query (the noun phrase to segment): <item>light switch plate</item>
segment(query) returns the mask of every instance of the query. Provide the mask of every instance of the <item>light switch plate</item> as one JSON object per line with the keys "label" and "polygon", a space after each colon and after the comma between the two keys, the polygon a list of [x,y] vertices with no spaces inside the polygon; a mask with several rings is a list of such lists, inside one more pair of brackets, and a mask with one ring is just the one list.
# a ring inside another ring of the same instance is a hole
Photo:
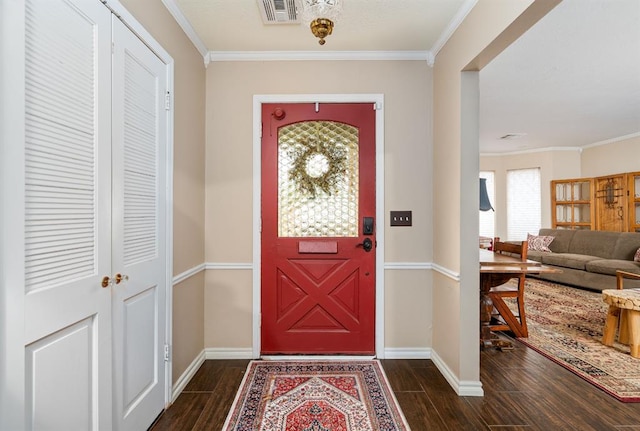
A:
{"label": "light switch plate", "polygon": [[390,226],[412,226],[412,211],[390,211]]}

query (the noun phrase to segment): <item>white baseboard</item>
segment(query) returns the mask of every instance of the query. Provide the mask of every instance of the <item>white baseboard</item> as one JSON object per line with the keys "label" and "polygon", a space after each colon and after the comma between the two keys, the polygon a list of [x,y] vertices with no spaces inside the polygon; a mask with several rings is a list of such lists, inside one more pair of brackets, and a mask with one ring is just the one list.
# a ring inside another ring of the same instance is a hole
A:
{"label": "white baseboard", "polygon": [[431,359],[431,348],[384,348],[384,359]]}
{"label": "white baseboard", "polygon": [[207,358],[208,359],[252,359],[252,349],[248,348],[244,349],[240,348],[206,348],[199,353],[198,355],[187,368],[173,386],[172,391],[171,400],[172,404],[182,392],[186,386]]}
{"label": "white baseboard", "polygon": [[206,359],[255,359],[253,356],[253,351],[251,347],[247,348],[205,348],[205,355]]}
{"label": "white baseboard", "polygon": [[482,383],[479,381],[460,381],[458,378],[438,355],[436,351],[431,351],[431,359],[441,373],[459,396],[484,396],[484,392],[482,388]]}
{"label": "white baseboard", "polygon": [[482,387],[482,383],[479,381],[459,381],[458,391],[457,392],[459,396],[475,396],[480,397],[484,396],[484,391]]}
{"label": "white baseboard", "polygon": [[[430,348],[384,348],[385,359],[431,359],[442,374],[459,396],[484,396],[484,392],[480,381],[460,381],[441,358]],[[173,386],[171,401],[173,403],[181,393],[205,360],[212,359],[253,359],[253,352],[252,348],[206,348],[197,356]]]}
{"label": "white baseboard", "polygon": [[173,403],[181,393],[189,382],[193,377],[205,360],[205,350],[203,350],[191,363],[173,386],[172,391],[171,402]]}

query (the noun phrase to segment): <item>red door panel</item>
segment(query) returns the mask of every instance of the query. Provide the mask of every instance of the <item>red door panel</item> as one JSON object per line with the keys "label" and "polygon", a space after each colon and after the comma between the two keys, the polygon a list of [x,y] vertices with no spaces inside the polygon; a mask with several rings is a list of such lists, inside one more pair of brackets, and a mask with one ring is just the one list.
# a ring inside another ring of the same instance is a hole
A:
{"label": "red door panel", "polygon": [[[375,229],[368,235],[363,235],[363,217],[375,217],[375,112],[372,104],[320,104],[317,113],[315,104],[304,104],[263,104],[262,109],[263,134],[262,143],[262,227],[261,305],[262,309],[261,338],[261,354],[375,354]],[[314,172],[303,163],[315,157],[321,158],[320,171]],[[349,160],[341,150],[347,143],[358,150]],[[361,245],[368,238],[374,246],[368,251]],[[317,204],[322,198],[330,202],[328,209]],[[343,197],[349,194],[354,197],[354,203],[345,203]],[[309,218],[295,218],[306,211],[314,214]],[[288,227],[279,228],[279,223],[288,217]],[[299,135],[285,134],[285,130],[296,130]],[[356,167],[344,167],[351,160]],[[349,228],[335,228],[335,224]],[[282,145],[279,153],[279,135]]]}

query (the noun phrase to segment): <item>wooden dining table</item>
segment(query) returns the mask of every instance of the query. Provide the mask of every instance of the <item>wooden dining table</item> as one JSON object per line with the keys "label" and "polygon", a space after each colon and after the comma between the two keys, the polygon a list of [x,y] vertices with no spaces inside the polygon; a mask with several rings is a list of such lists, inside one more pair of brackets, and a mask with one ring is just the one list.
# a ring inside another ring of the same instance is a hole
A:
{"label": "wooden dining table", "polygon": [[518,257],[495,253],[490,250],[479,248],[480,276],[480,339],[481,347],[495,347],[507,349],[512,347],[510,342],[499,339],[499,337],[491,331],[491,321],[492,313],[494,309],[492,301],[488,294],[491,288],[504,284],[513,278],[517,278],[523,274],[536,274],[543,273],[558,272],[559,270],[541,264],[540,262],[532,260],[522,260]]}

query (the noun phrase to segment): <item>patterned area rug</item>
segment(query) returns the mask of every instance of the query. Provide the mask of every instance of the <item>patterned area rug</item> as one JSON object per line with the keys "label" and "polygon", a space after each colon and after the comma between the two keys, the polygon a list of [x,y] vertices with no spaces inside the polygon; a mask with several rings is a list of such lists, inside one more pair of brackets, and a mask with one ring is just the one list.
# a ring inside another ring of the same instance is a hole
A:
{"label": "patterned area rug", "polygon": [[608,307],[603,301],[601,293],[593,292],[528,278],[525,294],[525,302],[529,337],[518,340],[561,365],[621,401],[626,402],[640,402],[640,360],[630,356],[628,346],[615,342],[613,347],[604,346],[601,341],[603,328],[607,313]]}
{"label": "patterned area rug", "polygon": [[252,361],[249,365],[224,426],[223,431],[410,431],[392,392],[380,363],[375,361]]}

